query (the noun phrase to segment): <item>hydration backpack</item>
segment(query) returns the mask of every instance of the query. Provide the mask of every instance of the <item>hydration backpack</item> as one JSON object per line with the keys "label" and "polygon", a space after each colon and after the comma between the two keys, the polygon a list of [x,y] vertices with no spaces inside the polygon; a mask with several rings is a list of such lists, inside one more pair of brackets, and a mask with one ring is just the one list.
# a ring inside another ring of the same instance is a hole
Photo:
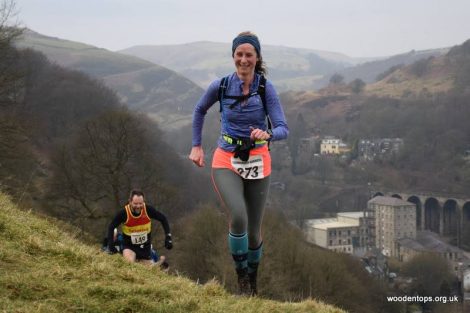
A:
{"label": "hydration backpack", "polygon": [[225,92],[227,88],[228,82],[230,75],[223,78],[222,79],[219,86],[218,95],[217,99],[220,103],[220,107],[219,111],[222,113],[223,109],[222,100],[224,98],[237,100],[228,107],[231,109],[237,104],[242,101],[244,101],[253,96],[259,95],[262,101],[263,106],[267,120],[268,130],[272,130],[272,126],[270,118],[269,119],[266,103],[266,97],[265,93],[266,85],[266,78],[262,75],[261,75],[257,91],[246,95],[238,96],[226,95]]}

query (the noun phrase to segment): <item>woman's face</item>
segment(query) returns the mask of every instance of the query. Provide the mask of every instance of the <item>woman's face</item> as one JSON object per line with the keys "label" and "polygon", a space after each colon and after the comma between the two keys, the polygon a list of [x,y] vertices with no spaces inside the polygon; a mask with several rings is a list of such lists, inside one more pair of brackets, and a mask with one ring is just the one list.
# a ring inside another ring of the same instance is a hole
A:
{"label": "woman's face", "polygon": [[254,73],[256,64],[259,59],[255,49],[250,43],[245,43],[238,46],[235,50],[233,58],[236,69],[238,74],[243,76],[248,75]]}

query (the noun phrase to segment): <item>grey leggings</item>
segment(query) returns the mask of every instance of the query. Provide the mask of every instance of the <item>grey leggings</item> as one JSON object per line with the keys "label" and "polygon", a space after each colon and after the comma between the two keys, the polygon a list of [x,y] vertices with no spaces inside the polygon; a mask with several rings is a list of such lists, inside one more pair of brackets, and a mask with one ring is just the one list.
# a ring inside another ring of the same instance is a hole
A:
{"label": "grey leggings", "polygon": [[236,235],[248,233],[249,246],[252,250],[258,248],[261,243],[261,227],[265,204],[269,190],[270,176],[260,179],[252,180],[244,179],[229,169],[212,169],[213,182],[217,192],[221,200],[230,213],[230,232]]}

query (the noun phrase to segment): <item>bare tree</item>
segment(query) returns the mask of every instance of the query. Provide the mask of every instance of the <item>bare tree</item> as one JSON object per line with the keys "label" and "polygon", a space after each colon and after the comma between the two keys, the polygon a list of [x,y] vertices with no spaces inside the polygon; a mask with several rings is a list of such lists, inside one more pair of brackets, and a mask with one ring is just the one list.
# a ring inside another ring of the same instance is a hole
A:
{"label": "bare tree", "polygon": [[20,95],[22,94],[23,76],[18,66],[19,60],[19,54],[11,42],[21,34],[21,30],[14,19],[16,16],[15,1],[11,0],[0,0],[0,177],[2,177],[0,184],[0,189],[8,192],[14,196],[24,193],[29,185],[27,177],[31,177],[31,173],[36,166],[26,128],[20,112],[13,108],[20,102]]}
{"label": "bare tree", "polygon": [[21,83],[21,75],[18,71],[16,66],[17,56],[17,51],[12,45],[13,40],[22,34],[22,29],[18,27],[18,23],[14,20],[16,16],[15,1],[13,0],[0,0],[0,105],[7,103],[14,103],[17,97],[15,97],[18,93]]}
{"label": "bare tree", "polygon": [[123,109],[107,112],[91,120],[83,125],[75,139],[65,144],[58,150],[53,158],[53,177],[50,184],[52,194],[57,191],[56,195],[60,198],[63,206],[68,208],[73,207],[80,211],[82,216],[93,218],[101,217],[112,214],[111,208],[119,208],[125,201],[130,188],[137,186],[145,190],[157,189],[159,185],[162,171],[146,128],[144,117],[135,115]]}
{"label": "bare tree", "polygon": [[2,0],[0,3],[0,46],[5,46],[11,44],[12,40],[21,34],[21,30],[18,26],[17,21],[13,21],[17,15],[16,6],[16,2],[13,0]]}

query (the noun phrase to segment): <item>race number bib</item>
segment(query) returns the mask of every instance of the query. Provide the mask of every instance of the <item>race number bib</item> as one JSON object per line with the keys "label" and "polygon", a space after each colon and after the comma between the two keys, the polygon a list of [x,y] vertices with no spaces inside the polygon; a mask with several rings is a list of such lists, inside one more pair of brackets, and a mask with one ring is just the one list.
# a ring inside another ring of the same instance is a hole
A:
{"label": "race number bib", "polygon": [[249,159],[245,162],[237,158],[231,157],[231,163],[233,167],[243,179],[259,179],[264,178],[263,159],[261,155],[254,155],[249,157]]}
{"label": "race number bib", "polygon": [[140,232],[142,233],[137,233],[131,234],[131,240],[132,244],[138,245],[143,244],[148,241],[148,234],[145,232]]}

